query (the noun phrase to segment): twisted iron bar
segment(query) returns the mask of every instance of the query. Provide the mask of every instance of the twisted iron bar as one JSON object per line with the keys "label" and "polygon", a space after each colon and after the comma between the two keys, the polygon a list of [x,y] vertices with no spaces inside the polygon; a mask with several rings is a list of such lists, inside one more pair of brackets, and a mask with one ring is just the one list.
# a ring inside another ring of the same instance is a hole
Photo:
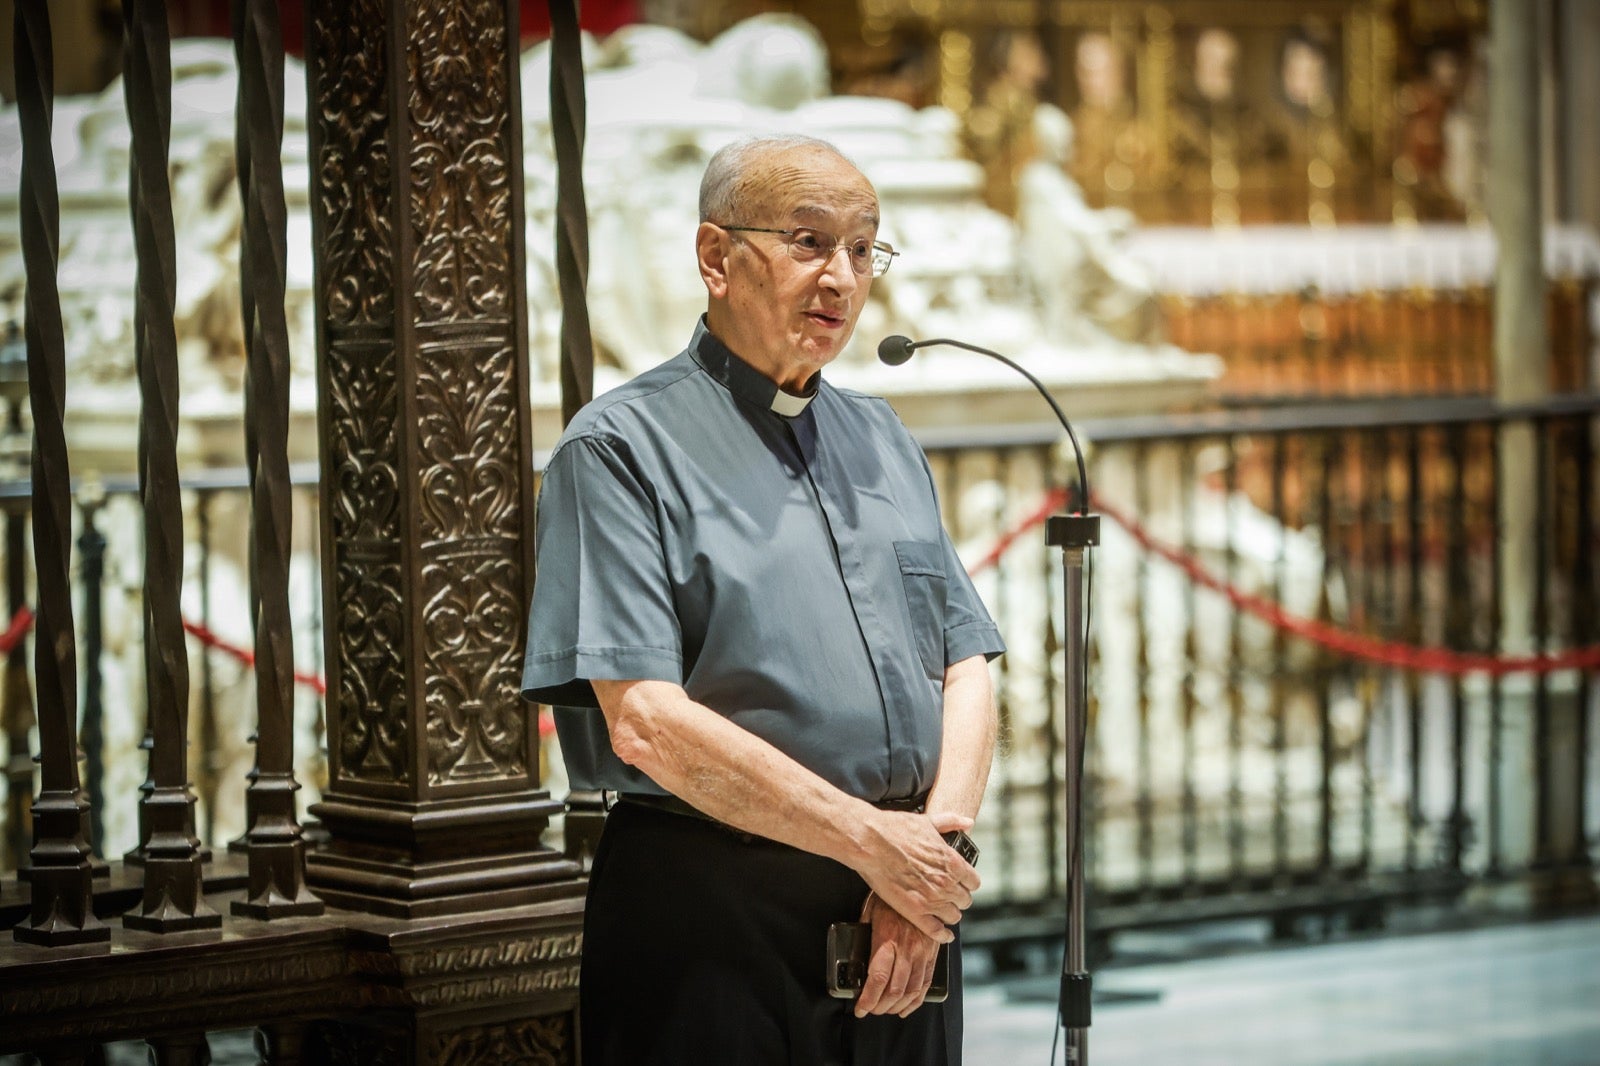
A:
{"label": "twisted iron bar", "polygon": [[124,0],[124,85],[131,132],[130,203],[137,255],[135,318],[135,364],[141,396],[138,455],[145,549],[144,618],[147,712],[155,743],[151,756],[152,791],[140,801],[151,834],[145,846],[143,898],[139,907],[124,916],[125,925],[158,933],[218,926],[222,917],[203,900],[201,848],[194,832],[194,800],[187,781],[187,708],[189,689],[187,650],[180,604],[183,563],[183,520],[177,461],[179,386],[174,318],[176,257],[168,167],[171,115],[170,39],[164,3],[159,0]]}
{"label": "twisted iron bar", "polygon": [[33,805],[34,831],[30,915],[12,934],[19,941],[49,945],[109,943],[110,931],[93,913],[91,851],[84,837],[86,802],[81,792],[77,766],[76,652],[69,565],[72,542],[70,481],[64,429],[65,389],[64,337],[57,284],[59,241],[59,201],[51,142],[53,98],[53,59],[50,24],[45,0],[18,0],[14,14],[15,67],[24,154],[20,193],[21,231],[27,281],[25,326],[30,402],[35,426],[31,466],[38,597],[35,669],[39,699],[41,790]]}
{"label": "twisted iron bar", "polygon": [[[586,106],[577,8],[579,0],[551,0],[549,7],[552,28],[550,87],[552,136],[557,164],[556,257],[562,316],[560,351],[561,420],[564,426],[593,395],[593,349],[586,297],[588,258],[587,212],[582,177],[582,157],[586,118]],[[566,841],[567,855],[587,865],[597,845],[606,807],[599,792],[575,789],[567,796]]]}
{"label": "twisted iron bar", "polygon": [[586,204],[582,179],[582,159],[586,120],[586,105],[576,0],[550,0],[549,11],[552,27],[552,54],[550,80],[552,133],[558,170],[556,241],[556,253],[562,314],[560,374],[563,425],[593,396],[593,345],[585,293],[589,258]]}
{"label": "twisted iron bar", "polygon": [[289,341],[284,309],[286,281],[286,214],[281,165],[283,123],[284,59],[276,0],[233,0],[232,15],[238,72],[236,157],[244,217],[241,235],[241,303],[246,344],[245,435],[252,508],[250,555],[252,620],[254,624],[258,722],[255,772],[246,793],[249,886],[246,899],[232,903],[232,913],[262,919],[321,913],[324,906],[306,888],[303,840],[295,809],[296,782],[293,771],[293,631],[288,592],[292,529],[292,506],[288,452],[289,390]]}
{"label": "twisted iron bar", "polygon": [[97,516],[104,503],[103,488],[80,494],[80,534],[78,540],[83,611],[82,637],[84,678],[82,692],[82,721],[81,740],[85,758],[86,791],[89,803],[89,840],[93,848],[101,848],[105,837],[103,817],[104,807],[105,716],[103,677],[100,659],[104,644],[104,610],[103,591],[107,539],[97,526]]}
{"label": "twisted iron bar", "polygon": [[[34,792],[33,729],[36,722],[26,643],[19,640],[6,650],[3,672],[0,676],[0,729],[7,737],[8,755],[4,771],[7,783],[4,838],[0,853],[0,864],[19,871],[29,865],[27,857],[32,845],[30,808]],[[4,508],[6,611],[14,616],[28,604],[26,528],[29,520],[26,509],[15,505]],[[24,431],[20,408],[24,397],[12,378],[17,368],[9,358],[0,369],[5,376],[6,432],[18,439]],[[3,344],[8,348],[21,336],[16,321],[8,322]],[[26,344],[24,339],[23,379],[26,373]]]}

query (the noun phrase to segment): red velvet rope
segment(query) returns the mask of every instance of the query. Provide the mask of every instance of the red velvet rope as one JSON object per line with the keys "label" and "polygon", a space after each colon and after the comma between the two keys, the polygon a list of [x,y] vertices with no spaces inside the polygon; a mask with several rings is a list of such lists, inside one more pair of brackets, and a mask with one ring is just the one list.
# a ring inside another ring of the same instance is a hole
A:
{"label": "red velvet rope", "polygon": [[[1197,558],[1158,540],[1136,519],[1095,495],[1092,501],[1095,508],[1124,528],[1142,548],[1172,563],[1198,584],[1216,591],[1240,609],[1278,628],[1344,655],[1402,669],[1449,674],[1483,672],[1495,676],[1523,672],[1544,673],[1570,669],[1600,669],[1600,646],[1571,649],[1557,654],[1509,656],[1457,652],[1446,648],[1418,646],[1376,638],[1294,614],[1267,598],[1244,591],[1211,573]],[[974,576],[995,565],[1015,541],[1059,510],[1068,498],[1064,489],[1049,491],[1039,506],[1000,536],[990,550],[967,569]],[[250,668],[254,666],[253,650],[230,643],[203,625],[186,620],[185,629],[203,645],[224,652]],[[34,615],[29,607],[19,607],[0,639],[0,656],[8,655],[32,626]],[[295,672],[295,681],[326,695],[325,680],[311,673]],[[554,727],[541,719],[541,733],[549,733]]]}
{"label": "red velvet rope", "polygon": [[[1600,670],[1600,645],[1571,649],[1560,653],[1511,656],[1459,652],[1444,648],[1420,646],[1381,639],[1287,612],[1279,603],[1243,590],[1216,576],[1197,558],[1155,538],[1136,518],[1094,495],[1091,502],[1098,511],[1124,528],[1143,549],[1174,564],[1198,584],[1219,593],[1240,609],[1284,631],[1349,657],[1407,670],[1458,675],[1476,672],[1497,676],[1513,673],[1545,673],[1571,669]],[[1047,494],[1041,506],[1003,534],[990,551],[968,569],[973,575],[995,564],[1007,548],[1028,529],[1039,524],[1065,504],[1066,490],[1056,489]]]}
{"label": "red velvet rope", "polygon": [[[232,657],[247,667],[254,668],[255,658],[253,650],[228,642],[202,624],[184,620],[185,630],[207,648],[213,648]],[[30,608],[23,606],[16,612],[7,629],[0,636],[0,657],[8,655],[32,627],[34,616]],[[296,672],[294,676],[296,683],[312,688],[320,696],[326,696],[326,683],[322,678],[310,673]],[[542,737],[554,732],[553,718],[547,708],[542,708],[538,726]]]}
{"label": "red velvet rope", "polygon": [[34,615],[31,609],[25,605],[16,611],[8,627],[0,637],[0,656],[9,655],[16,647],[26,633],[31,629],[34,619]]}
{"label": "red velvet rope", "polygon": [[[248,667],[254,667],[255,657],[252,650],[228,642],[203,625],[186,620],[183,627],[204,646],[217,649],[234,658]],[[32,627],[34,615],[30,607],[22,606],[14,615],[8,627],[0,637],[0,656],[8,655]],[[295,682],[312,688],[320,695],[326,695],[325,681],[313,674],[298,672],[294,676]]]}
{"label": "red velvet rope", "polygon": [[[207,648],[214,648],[228,655],[247,667],[253,668],[255,664],[255,656],[253,650],[227,641],[213,631],[201,624],[185,619],[183,624],[185,630]],[[295,682],[313,689],[320,695],[326,695],[326,682],[316,675],[297,671],[294,675]]]}

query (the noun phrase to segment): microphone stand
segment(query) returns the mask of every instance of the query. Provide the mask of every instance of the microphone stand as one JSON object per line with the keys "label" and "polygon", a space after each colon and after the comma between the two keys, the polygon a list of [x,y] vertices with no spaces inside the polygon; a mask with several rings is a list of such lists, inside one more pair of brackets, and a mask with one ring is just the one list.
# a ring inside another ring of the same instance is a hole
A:
{"label": "microphone stand", "polygon": [[1083,771],[1087,739],[1086,612],[1084,571],[1087,549],[1100,543],[1100,516],[1088,512],[1089,488],[1083,451],[1067,417],[1042,383],[1028,370],[1000,353],[952,339],[930,339],[916,342],[892,335],[879,344],[879,359],[892,366],[905,362],[916,348],[944,344],[997,359],[1025,377],[1047,401],[1069,437],[1076,459],[1079,495],[1077,513],[1053,515],[1046,522],[1046,545],[1062,549],[1065,641],[1065,710],[1063,727],[1065,736],[1065,837],[1067,862],[1065,943],[1058,1001],[1058,1023],[1066,1033],[1065,1063],[1087,1066],[1092,980],[1087,968],[1082,821]]}
{"label": "microphone stand", "polygon": [[[1066,1063],[1087,1066],[1092,977],[1087,970],[1082,825],[1083,772],[1087,731],[1084,562],[1087,549],[1099,543],[1099,515],[1085,513],[1050,516],[1046,525],[1046,543],[1061,548],[1064,574],[1065,666],[1065,755],[1064,788],[1066,804],[1065,834],[1068,865],[1066,883],[1066,938],[1059,992],[1059,1024],[1066,1030]],[[1086,506],[1087,488],[1081,485],[1084,497],[1079,506]]]}

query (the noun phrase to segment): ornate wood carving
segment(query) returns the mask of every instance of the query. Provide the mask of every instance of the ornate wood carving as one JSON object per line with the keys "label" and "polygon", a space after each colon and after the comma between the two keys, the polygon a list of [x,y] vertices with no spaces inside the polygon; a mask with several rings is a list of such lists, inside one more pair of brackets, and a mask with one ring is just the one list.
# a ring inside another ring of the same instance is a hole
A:
{"label": "ornate wood carving", "polygon": [[394,318],[390,153],[386,106],[387,50],[370,41],[374,28],[385,24],[385,0],[346,0],[342,3],[319,5],[313,31],[327,66],[313,104],[321,146],[315,169],[320,193],[325,314],[329,326],[388,325]]}
{"label": "ornate wood carving", "polygon": [[575,963],[567,966],[462,979],[439,985],[422,987],[413,991],[410,998],[417,1006],[432,1008],[505,998],[513,999],[557,992],[575,992],[578,987],[580,966]]}
{"label": "ornate wood carving", "polygon": [[437,1034],[430,1050],[429,1061],[440,1066],[494,1062],[513,1062],[537,1066],[564,1066],[575,1061],[575,1049],[573,1017],[570,1013],[547,1017],[515,1020],[510,1022],[470,1027]]}
{"label": "ornate wood carving", "polygon": [[526,713],[518,703],[524,586],[519,545],[524,532],[517,444],[519,401],[512,335],[512,145],[504,12],[493,0],[412,4],[408,21],[412,283],[418,338],[416,388],[420,427],[419,498],[429,781],[433,784],[528,776]]}
{"label": "ornate wood carving", "polygon": [[522,778],[528,776],[526,725],[529,717],[519,701],[524,578],[519,547],[524,525],[516,443],[517,430],[512,348],[506,342],[466,342],[443,345],[431,351],[417,383],[422,426],[420,489],[422,591],[426,645],[425,699],[428,709],[430,782],[437,783],[489,778]]}
{"label": "ornate wood carving", "polygon": [[481,970],[506,968],[574,959],[580,956],[582,945],[581,930],[551,935],[531,936],[486,944],[454,945],[402,956],[398,958],[399,972],[407,976],[449,975]]}
{"label": "ornate wood carving", "polygon": [[502,322],[509,313],[511,278],[511,171],[505,21],[502,5],[494,0],[440,0],[409,5],[407,48],[410,132],[410,215],[415,247],[412,284],[418,322],[460,322],[489,317]]}
{"label": "ornate wood carving", "polygon": [[401,500],[396,421],[400,408],[398,355],[391,339],[330,340],[327,357],[328,460],[335,603],[336,685],[330,692],[337,723],[337,764],[339,778],[407,782],[408,691],[402,651],[405,642],[401,548]]}
{"label": "ornate wood carving", "polygon": [[65,983],[41,982],[9,989],[3,1017],[24,1017],[71,1012],[81,1016],[75,1024],[82,1030],[82,1016],[94,1017],[148,1004],[191,1002],[190,1006],[176,1012],[172,1018],[198,1019],[193,1001],[204,998],[251,994],[267,989],[308,987],[341,977],[346,971],[346,961],[339,951],[308,950],[242,958],[219,954],[189,961],[182,967],[135,969],[96,980]]}
{"label": "ornate wood carving", "polygon": [[314,103],[319,145],[316,162],[327,370],[323,378],[327,417],[331,534],[336,652],[330,664],[332,717],[337,723],[335,778],[404,783],[409,777],[407,738],[410,717],[403,654],[405,634],[402,600],[400,446],[395,424],[400,412],[399,360],[395,342],[394,259],[386,48],[370,46],[373,29],[384,24],[387,5],[380,0],[320,5],[314,24],[322,67]]}
{"label": "ornate wood carving", "polygon": [[313,136],[318,250],[328,616],[331,780],[316,811],[333,840],[308,860],[310,882],[329,903],[399,916],[446,913],[576,892],[578,868],[538,842],[557,804],[537,789],[537,738],[519,694],[524,618],[532,581],[530,436],[527,387],[520,127],[516,120],[515,7],[507,0],[315,0],[307,57],[316,114]]}

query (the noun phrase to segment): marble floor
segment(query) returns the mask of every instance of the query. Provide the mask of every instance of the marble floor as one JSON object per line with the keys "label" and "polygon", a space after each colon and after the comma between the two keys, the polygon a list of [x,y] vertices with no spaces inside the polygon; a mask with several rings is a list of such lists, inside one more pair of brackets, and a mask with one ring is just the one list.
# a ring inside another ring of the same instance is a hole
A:
{"label": "marble floor", "polygon": [[[1269,948],[1184,961],[1163,960],[1160,944],[1144,946],[1145,958],[1107,966],[1095,975],[1096,996],[1087,1055],[1093,1066],[1171,1064],[1206,1066],[1600,1066],[1600,916],[1455,931],[1396,935],[1288,948]],[[986,981],[969,989],[966,1062],[971,1066],[1046,1066],[1051,1060],[1054,977]]]}

